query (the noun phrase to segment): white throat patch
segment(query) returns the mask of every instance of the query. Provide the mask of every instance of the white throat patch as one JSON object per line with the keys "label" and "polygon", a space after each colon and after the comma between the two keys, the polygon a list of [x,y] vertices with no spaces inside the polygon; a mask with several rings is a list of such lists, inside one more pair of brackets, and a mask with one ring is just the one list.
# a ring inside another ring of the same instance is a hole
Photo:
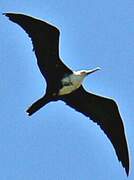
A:
{"label": "white throat patch", "polygon": [[60,89],[59,94],[59,95],[63,95],[68,94],[77,89],[80,87],[85,76],[86,75],[81,75],[75,72],[74,73],[70,75],[65,77],[61,80],[62,82],[63,87]]}

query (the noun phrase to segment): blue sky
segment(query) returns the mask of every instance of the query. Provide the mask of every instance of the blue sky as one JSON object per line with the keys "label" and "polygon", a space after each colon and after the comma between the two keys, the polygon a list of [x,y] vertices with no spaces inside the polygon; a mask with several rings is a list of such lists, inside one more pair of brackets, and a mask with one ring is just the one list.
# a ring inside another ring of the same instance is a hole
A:
{"label": "blue sky", "polygon": [[75,70],[93,68],[100,65],[102,70],[86,78],[84,84],[86,89],[95,93],[114,98],[118,103],[124,122],[130,150],[132,167],[130,176],[127,178],[124,170],[118,161],[112,146],[108,139],[97,125],[81,114],[68,107],[62,102],[51,103],[29,118],[25,112],[26,108],[43,94],[46,85],[37,67],[35,57],[32,51],[32,44],[30,40],[23,30],[18,26],[9,21],[6,17],[0,15],[0,84],[1,101],[0,105],[1,109],[0,118],[1,123],[0,128],[0,180],[12,179],[17,180],[37,180],[41,179],[52,180],[109,180],[113,179],[118,180],[125,180],[123,179],[134,180],[134,174],[133,168],[134,160],[134,125],[133,114],[134,100],[133,96],[134,88],[133,72],[134,64],[134,2],[131,0],[108,0],[78,0],[69,1],[51,0],[47,1],[35,0],[29,1],[25,0],[21,1],[17,0],[0,0],[0,14],[4,12],[19,12],[31,15],[49,21],[58,27],[61,31],[60,44],[60,53],[62,58],[67,65]]}

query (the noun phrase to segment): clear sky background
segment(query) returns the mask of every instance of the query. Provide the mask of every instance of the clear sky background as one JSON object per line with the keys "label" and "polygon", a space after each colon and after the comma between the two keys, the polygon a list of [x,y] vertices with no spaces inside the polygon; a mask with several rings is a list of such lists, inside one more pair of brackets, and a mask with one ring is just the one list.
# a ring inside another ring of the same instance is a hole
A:
{"label": "clear sky background", "polygon": [[100,65],[102,70],[85,78],[84,85],[86,89],[95,93],[114,98],[118,103],[124,121],[126,133],[130,151],[132,168],[128,180],[134,180],[134,121],[133,117],[134,109],[134,99],[133,95],[134,91],[134,0],[118,0],[72,0],[34,0],[30,1],[26,0],[21,1],[19,0],[0,0],[0,110],[0,180],[6,180],[10,179],[15,180],[109,180],[123,180],[127,179],[125,172],[121,165],[118,161],[112,145],[99,127],[87,118],[67,106],[62,102],[50,103],[31,117],[28,117],[25,111],[30,104],[43,95],[44,89],[46,85],[37,67],[35,57],[32,51],[32,44],[26,33],[20,27],[9,21],[6,17],[2,16],[2,12],[19,12],[27,14],[49,21],[58,27],[61,31],[60,42],[60,53],[62,58],[67,65],[75,70],[93,68]]}

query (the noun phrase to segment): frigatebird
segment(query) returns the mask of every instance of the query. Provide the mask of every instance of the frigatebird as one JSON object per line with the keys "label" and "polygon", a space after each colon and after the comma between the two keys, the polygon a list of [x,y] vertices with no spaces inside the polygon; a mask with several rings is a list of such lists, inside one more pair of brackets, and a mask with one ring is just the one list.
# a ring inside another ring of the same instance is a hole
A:
{"label": "frigatebird", "polygon": [[123,122],[117,105],[115,101],[109,98],[102,97],[86,91],[82,85],[84,78],[88,75],[100,69],[98,67],[94,69],[90,70],[73,71],[62,62],[59,55],[59,37],[60,33],[57,27],[52,25],[47,22],[22,14],[12,13],[4,13],[5,16],[9,17],[10,20],[19,25],[24,29],[31,39],[33,44],[33,49],[35,53],[37,59],[37,63],[41,72],[45,79],[47,84],[45,95],[31,105],[27,110],[28,115],[30,116],[48,103],[54,101],[61,100],[71,107],[88,117],[100,126],[111,142],[114,148],[119,161],[121,161],[122,165],[125,169],[127,175],[129,175],[129,156],[127,143],[125,133]]}

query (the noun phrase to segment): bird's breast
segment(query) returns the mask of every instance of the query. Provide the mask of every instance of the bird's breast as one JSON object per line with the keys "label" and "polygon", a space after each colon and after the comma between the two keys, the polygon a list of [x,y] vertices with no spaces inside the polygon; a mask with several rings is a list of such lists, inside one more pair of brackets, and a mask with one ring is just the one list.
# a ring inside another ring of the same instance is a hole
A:
{"label": "bird's breast", "polygon": [[83,80],[84,79],[76,75],[72,74],[67,76],[66,76],[61,80],[62,84],[62,87],[59,91],[59,95],[63,95],[68,94],[72,92],[80,87]]}

